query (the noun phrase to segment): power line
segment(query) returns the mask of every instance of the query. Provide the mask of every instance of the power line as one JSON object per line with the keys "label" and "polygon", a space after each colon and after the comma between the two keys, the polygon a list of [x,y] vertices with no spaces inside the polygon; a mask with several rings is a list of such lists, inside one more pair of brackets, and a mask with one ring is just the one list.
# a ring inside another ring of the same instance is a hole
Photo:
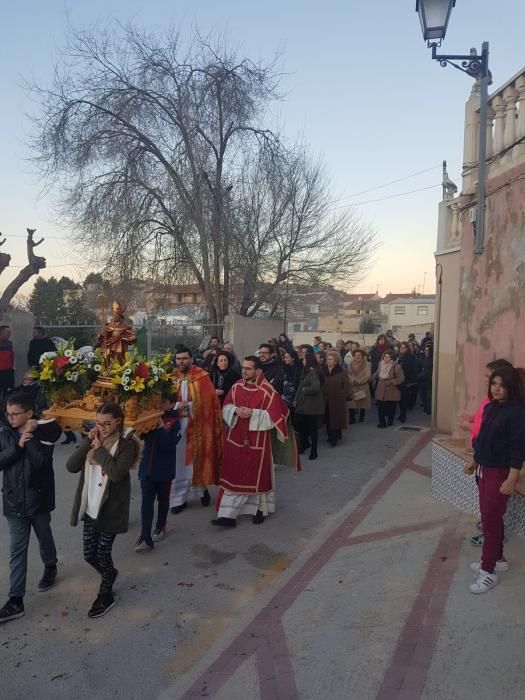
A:
{"label": "power line", "polygon": [[341,205],[333,208],[333,209],[348,208],[358,206],[375,202],[379,202],[408,195],[442,186],[441,183],[429,186],[395,194],[380,198],[373,199],[360,202],[350,203],[345,205]]}
{"label": "power line", "polygon": [[417,176],[437,169],[442,167],[442,165],[436,165],[428,168],[394,180],[359,192],[341,197],[332,201],[334,203],[357,196],[380,189]]}

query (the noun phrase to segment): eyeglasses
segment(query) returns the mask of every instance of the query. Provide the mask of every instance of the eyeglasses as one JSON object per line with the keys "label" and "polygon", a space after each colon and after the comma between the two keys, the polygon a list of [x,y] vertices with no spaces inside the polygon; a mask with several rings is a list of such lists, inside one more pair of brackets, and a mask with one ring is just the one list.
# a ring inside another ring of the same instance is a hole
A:
{"label": "eyeglasses", "polygon": [[20,411],[22,412],[18,412],[6,413],[6,417],[9,419],[15,418],[17,416],[26,414],[29,411]]}
{"label": "eyeglasses", "polygon": [[112,419],[111,421],[101,422],[96,422],[96,427],[99,428],[109,428],[113,426],[116,419]]}

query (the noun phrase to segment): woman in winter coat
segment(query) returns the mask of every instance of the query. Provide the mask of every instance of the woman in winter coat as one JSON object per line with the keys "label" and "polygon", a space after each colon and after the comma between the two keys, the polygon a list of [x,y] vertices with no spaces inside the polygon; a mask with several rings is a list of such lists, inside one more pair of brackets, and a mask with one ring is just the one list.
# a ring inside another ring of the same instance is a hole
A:
{"label": "woman in winter coat", "polygon": [[310,447],[309,459],[314,461],[317,457],[318,429],[322,424],[324,412],[324,403],[322,393],[322,386],[324,379],[313,353],[306,353],[303,358],[303,374],[296,393],[295,402],[295,426],[299,436],[299,453],[303,453]]}
{"label": "woman in winter coat", "polygon": [[432,345],[428,343],[423,347],[422,353],[417,361],[417,378],[420,398],[423,410],[429,415],[431,414],[432,394],[432,384],[433,366]]}
{"label": "woman in winter coat", "polygon": [[230,353],[223,351],[219,351],[213,361],[211,372],[211,379],[222,407],[226,396],[235,382],[239,380],[241,376],[234,368],[234,360]]}
{"label": "woman in winter coat", "polygon": [[356,423],[356,411],[359,410],[359,423],[364,422],[366,410],[370,409],[371,402],[370,395],[370,388],[369,384],[371,375],[369,364],[363,351],[359,349],[354,351],[352,359],[349,362],[347,371],[353,394],[353,398],[349,405],[349,420],[350,424]]}
{"label": "woman in winter coat", "polygon": [[335,350],[327,351],[326,364],[324,370],[325,380],[323,386],[323,394],[325,410],[325,421],[327,433],[327,437],[332,447],[336,446],[338,440],[342,440],[342,430],[346,429],[348,425],[348,417],[347,402],[351,395],[351,387],[347,372],[341,367],[341,362],[340,353]]}
{"label": "woman in winter coat", "polygon": [[283,357],[284,378],[281,396],[290,409],[293,420],[295,396],[300,383],[303,372],[303,365],[298,356],[295,350],[285,350]]}
{"label": "woman in winter coat", "polygon": [[398,362],[402,367],[405,379],[404,383],[399,386],[400,394],[400,400],[399,404],[400,412],[399,419],[401,423],[406,423],[407,411],[414,407],[417,396],[417,364],[415,356],[413,355],[411,345],[407,342],[401,342],[399,348],[399,355]]}
{"label": "woman in winter coat", "polygon": [[373,378],[377,379],[377,384],[375,392],[375,397],[378,408],[378,428],[386,428],[388,420],[388,426],[393,426],[397,403],[400,399],[400,393],[398,386],[403,383],[405,379],[402,367],[394,359],[394,355],[393,351],[389,350],[384,353],[377,370]]}
{"label": "woman in winter coat", "polygon": [[129,521],[130,495],[130,469],[136,465],[140,452],[140,445],[136,438],[124,434],[124,415],[120,406],[114,403],[106,403],[96,412],[96,425],[81,442],[66,464],[67,471],[81,474],[74,500],[71,523],[75,527],[80,519],[84,522],[83,540],[84,558],[101,576],[100,592],[87,615],[92,618],[102,617],[115,605],[113,586],[118,574],[112,559],[112,547],[116,535],[127,532]]}

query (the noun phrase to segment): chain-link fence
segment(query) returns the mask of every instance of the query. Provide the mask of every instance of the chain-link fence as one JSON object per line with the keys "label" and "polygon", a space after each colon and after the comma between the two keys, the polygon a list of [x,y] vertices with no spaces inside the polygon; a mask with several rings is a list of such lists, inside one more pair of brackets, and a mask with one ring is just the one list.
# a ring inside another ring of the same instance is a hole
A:
{"label": "chain-link fence", "polygon": [[[140,353],[146,355],[158,354],[173,350],[177,344],[183,344],[189,347],[192,351],[196,351],[206,343],[211,335],[220,335],[221,328],[215,324],[164,324],[154,322],[134,328],[137,335],[137,348]],[[53,338],[73,339],[76,348],[88,345],[95,346],[100,332],[100,325],[80,325],[51,325],[46,327],[47,336]]]}

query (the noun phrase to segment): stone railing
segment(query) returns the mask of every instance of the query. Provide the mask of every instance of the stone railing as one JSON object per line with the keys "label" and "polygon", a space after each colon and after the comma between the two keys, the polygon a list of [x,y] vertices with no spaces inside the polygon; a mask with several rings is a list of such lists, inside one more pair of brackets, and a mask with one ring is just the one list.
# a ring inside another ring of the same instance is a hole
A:
{"label": "stone railing", "polygon": [[[510,168],[525,162],[525,68],[489,96],[486,127],[487,143],[487,179],[494,178]],[[470,194],[475,191],[477,180],[477,166],[479,155],[479,85],[475,84],[471,95],[466,105],[465,116],[464,164],[463,177],[463,194]]]}

